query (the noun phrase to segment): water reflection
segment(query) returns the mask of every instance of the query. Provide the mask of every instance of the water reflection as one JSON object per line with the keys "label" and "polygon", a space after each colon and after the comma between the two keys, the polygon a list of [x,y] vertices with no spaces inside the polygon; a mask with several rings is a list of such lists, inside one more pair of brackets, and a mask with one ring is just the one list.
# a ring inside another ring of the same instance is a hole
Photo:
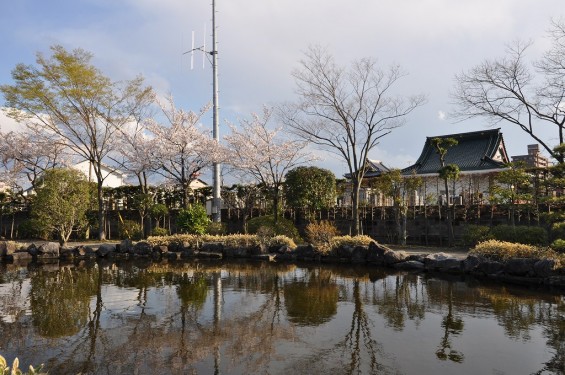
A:
{"label": "water reflection", "polygon": [[[332,372],[340,374],[395,373],[565,373],[565,304],[562,295],[484,284],[460,278],[440,279],[373,268],[326,266],[306,267],[265,263],[155,263],[144,261],[133,263],[83,263],[48,269],[0,265],[0,353],[11,359],[17,355],[25,363],[44,362],[50,373],[69,374],[161,373],[166,374],[206,373],[322,373]],[[486,342],[496,343],[496,353],[488,346]]]}

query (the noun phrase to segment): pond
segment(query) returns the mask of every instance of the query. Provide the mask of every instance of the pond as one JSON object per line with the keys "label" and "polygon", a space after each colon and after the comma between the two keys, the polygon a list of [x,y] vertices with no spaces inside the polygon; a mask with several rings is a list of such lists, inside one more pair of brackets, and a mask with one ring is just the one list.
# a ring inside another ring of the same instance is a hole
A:
{"label": "pond", "polygon": [[37,266],[0,265],[0,354],[11,361],[16,355],[25,366],[43,363],[50,374],[304,374],[565,374],[565,299],[558,292],[494,285],[459,276],[451,278],[421,274],[401,273],[379,268],[348,266],[278,264],[262,262],[237,263],[233,262],[162,263],[128,261],[121,263],[89,263]]}

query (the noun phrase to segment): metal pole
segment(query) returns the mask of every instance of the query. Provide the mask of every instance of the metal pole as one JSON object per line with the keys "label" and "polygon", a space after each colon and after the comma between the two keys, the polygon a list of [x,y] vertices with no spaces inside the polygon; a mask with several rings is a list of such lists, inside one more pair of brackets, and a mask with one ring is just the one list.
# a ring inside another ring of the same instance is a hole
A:
{"label": "metal pole", "polygon": [[[212,53],[213,81],[213,136],[215,141],[219,144],[219,116],[218,93],[218,83],[217,60],[218,51],[217,50],[216,27],[216,21],[215,0],[212,0],[212,29],[213,45],[211,55]],[[217,222],[221,222],[221,199],[220,195],[221,183],[221,165],[218,163],[214,163],[213,168],[214,172],[213,181],[212,221]]]}

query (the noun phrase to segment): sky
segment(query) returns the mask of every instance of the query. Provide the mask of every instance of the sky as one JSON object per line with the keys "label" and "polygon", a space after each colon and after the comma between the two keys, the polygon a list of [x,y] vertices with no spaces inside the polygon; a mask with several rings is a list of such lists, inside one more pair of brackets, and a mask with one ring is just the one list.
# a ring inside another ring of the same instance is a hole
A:
{"label": "sky", "polygon": [[[220,121],[220,134],[228,132],[227,122],[249,117],[251,112],[261,112],[262,106],[297,100],[292,73],[310,45],[324,46],[342,66],[364,57],[373,57],[384,70],[392,64],[398,64],[409,73],[396,88],[401,95],[427,94],[427,103],[410,114],[405,125],[383,138],[369,158],[380,160],[389,167],[404,168],[416,161],[427,137],[491,128],[481,118],[456,123],[449,115],[454,109],[450,98],[455,74],[466,71],[485,60],[503,57],[506,46],[516,40],[532,41],[527,57],[537,59],[549,45],[546,34],[551,19],[565,16],[564,0],[351,0],[347,1],[309,0],[216,0],[217,21]],[[33,64],[37,52],[49,54],[49,47],[58,43],[68,49],[81,48],[94,54],[92,63],[113,80],[127,80],[141,74],[160,96],[172,94],[178,107],[196,111],[212,100],[212,70],[208,62],[202,69],[202,55],[194,54],[194,69],[190,67],[191,36],[194,30],[197,45],[211,46],[211,0],[0,0],[0,33],[3,45],[0,60],[0,84],[12,84],[11,71],[18,63]],[[513,125],[500,123],[509,155],[526,154],[526,146],[534,141]],[[331,154],[319,153],[321,158],[315,165],[330,169],[339,177],[347,172],[345,165]],[[0,113],[0,130],[11,130],[15,125]],[[554,135],[547,130],[541,137],[552,144]],[[212,111],[205,120],[212,124]]]}

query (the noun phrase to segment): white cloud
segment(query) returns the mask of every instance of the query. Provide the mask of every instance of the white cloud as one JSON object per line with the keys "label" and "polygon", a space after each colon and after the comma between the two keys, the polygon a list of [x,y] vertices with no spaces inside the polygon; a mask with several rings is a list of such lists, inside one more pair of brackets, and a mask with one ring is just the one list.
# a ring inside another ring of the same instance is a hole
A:
{"label": "white cloud", "polygon": [[24,126],[24,125],[19,123],[13,119],[7,116],[4,111],[5,108],[0,108],[0,131],[4,133],[6,133],[12,131],[19,131],[23,130]]}

